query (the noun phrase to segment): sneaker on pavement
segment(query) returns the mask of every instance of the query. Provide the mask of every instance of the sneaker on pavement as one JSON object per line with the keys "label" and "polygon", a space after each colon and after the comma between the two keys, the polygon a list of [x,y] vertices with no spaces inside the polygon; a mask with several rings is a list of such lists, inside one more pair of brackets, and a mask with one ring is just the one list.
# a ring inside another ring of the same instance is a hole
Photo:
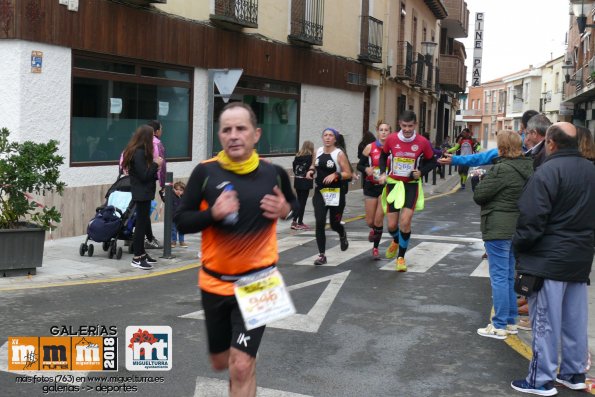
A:
{"label": "sneaker on pavement", "polygon": [[340,247],[341,251],[345,251],[348,249],[349,245],[346,232],[345,233],[344,235],[340,237]]}
{"label": "sneaker on pavement", "polygon": [[372,256],[374,260],[380,260],[379,252],[378,248],[373,248],[372,252]]}
{"label": "sneaker on pavement", "polygon": [[158,263],[157,262],[157,260],[151,257],[149,254],[145,253],[144,256],[145,261],[150,265]]}
{"label": "sneaker on pavement", "polygon": [[385,255],[387,259],[392,259],[396,255],[398,247],[398,244],[393,241],[395,240],[393,240],[387,250]]}
{"label": "sneaker on pavement", "polygon": [[180,242],[179,245],[181,248],[188,248],[188,244],[185,242]]}
{"label": "sneaker on pavement", "polygon": [[370,242],[374,242],[375,232],[374,234],[374,229],[370,229],[370,231],[368,237],[368,241]]}
{"label": "sneaker on pavement", "polygon": [[139,257],[141,258],[133,258],[131,262],[131,266],[145,270],[147,270],[152,269],[152,265],[148,264],[144,257]]}
{"label": "sneaker on pavement", "polygon": [[293,230],[299,230],[298,227],[297,222],[293,221],[291,224],[290,228]]}
{"label": "sneaker on pavement", "polygon": [[407,270],[407,268],[405,260],[403,257],[398,257],[396,263],[396,271],[401,272],[406,272]]}
{"label": "sneaker on pavement", "polygon": [[517,323],[517,329],[523,330],[526,331],[531,331],[531,325],[529,317],[520,317]]}
{"label": "sneaker on pavement", "polygon": [[176,242],[172,242],[171,244],[171,248],[176,248],[177,244]]}
{"label": "sneaker on pavement", "polygon": [[145,239],[145,244],[144,242],[145,248],[146,249],[162,249],[163,247],[156,238],[152,238],[154,239],[152,240]]}
{"label": "sneaker on pavement", "polygon": [[299,230],[310,230],[310,227],[308,225],[301,223],[299,225],[298,223]]}
{"label": "sneaker on pavement", "polygon": [[514,335],[518,334],[518,329],[517,325],[513,324],[507,324],[506,329],[507,334],[510,335]]}
{"label": "sneaker on pavement", "polygon": [[556,382],[560,383],[570,389],[575,390],[583,390],[587,388],[586,381],[586,374],[580,374],[564,375],[558,374],[556,377]]}
{"label": "sneaker on pavement", "polygon": [[461,190],[465,190],[465,184],[461,184]]}
{"label": "sneaker on pavement", "polygon": [[501,340],[506,339],[508,334],[506,329],[501,329],[495,328],[490,322],[485,328],[481,328],[477,329],[477,333],[481,336],[488,337]]}
{"label": "sneaker on pavement", "polygon": [[524,379],[519,380],[511,381],[511,387],[515,390],[525,393],[538,395],[543,396],[555,396],[558,392],[554,386],[554,382],[550,382],[538,387],[532,386]]}
{"label": "sneaker on pavement", "polygon": [[327,259],[325,255],[321,254],[320,254],[318,258],[314,261],[314,265],[323,265],[327,263]]}

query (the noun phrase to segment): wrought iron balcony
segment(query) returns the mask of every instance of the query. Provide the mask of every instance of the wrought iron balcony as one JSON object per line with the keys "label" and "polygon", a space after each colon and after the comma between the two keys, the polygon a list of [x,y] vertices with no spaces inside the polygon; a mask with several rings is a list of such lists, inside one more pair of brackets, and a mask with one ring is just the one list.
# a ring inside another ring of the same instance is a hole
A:
{"label": "wrought iron balcony", "polygon": [[137,6],[144,6],[148,7],[152,3],[156,3],[163,4],[167,3],[167,0],[121,0],[118,2],[131,4]]}
{"label": "wrought iron balcony", "polygon": [[413,80],[411,84],[412,84],[412,86],[424,87],[424,83],[423,79],[424,75],[424,71],[425,59],[423,55],[419,53],[416,53],[415,71],[415,75]]}
{"label": "wrought iron balcony", "polygon": [[403,80],[411,80],[413,75],[412,71],[413,53],[413,47],[409,42],[405,41],[399,41],[397,44],[397,65],[396,78]]}
{"label": "wrought iron balcony", "polygon": [[324,6],[324,0],[292,0],[291,5],[291,31],[288,40],[293,43],[303,45],[323,45],[323,28]]}
{"label": "wrought iron balcony", "polygon": [[382,44],[383,22],[370,16],[362,16],[361,31],[361,52],[358,57],[359,60],[374,63],[382,63]]}
{"label": "wrought iron balcony", "polygon": [[215,0],[215,13],[210,15],[210,19],[213,23],[230,29],[247,28],[258,28],[258,0]]}

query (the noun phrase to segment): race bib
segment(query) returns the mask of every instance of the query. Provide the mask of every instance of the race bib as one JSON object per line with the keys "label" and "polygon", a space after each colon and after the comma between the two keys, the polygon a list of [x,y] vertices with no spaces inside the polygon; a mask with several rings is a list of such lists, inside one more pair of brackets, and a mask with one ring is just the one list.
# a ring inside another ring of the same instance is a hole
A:
{"label": "race bib", "polygon": [[243,317],[246,329],[250,330],[289,316],[296,313],[296,311],[281,275],[277,268],[264,270],[244,277],[234,283],[234,292]]}
{"label": "race bib", "polygon": [[415,160],[409,158],[395,157],[393,160],[393,173],[398,176],[405,177],[410,177],[412,171],[414,171],[414,166]]}
{"label": "race bib", "polygon": [[381,174],[380,169],[379,167],[373,167],[373,178],[375,181],[379,180],[380,174]]}
{"label": "race bib", "polygon": [[340,188],[324,188],[320,190],[320,192],[324,200],[326,206],[337,206],[339,205],[340,197]]}

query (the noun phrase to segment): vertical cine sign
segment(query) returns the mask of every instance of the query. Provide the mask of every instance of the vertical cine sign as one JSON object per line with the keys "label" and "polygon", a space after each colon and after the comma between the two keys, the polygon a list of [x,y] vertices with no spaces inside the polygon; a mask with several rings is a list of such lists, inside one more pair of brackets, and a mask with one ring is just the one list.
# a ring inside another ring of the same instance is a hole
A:
{"label": "vertical cine sign", "polygon": [[484,20],[484,13],[476,13],[475,20],[475,29],[474,46],[473,57],[472,80],[472,86],[475,87],[481,85],[482,52],[483,50],[483,42]]}

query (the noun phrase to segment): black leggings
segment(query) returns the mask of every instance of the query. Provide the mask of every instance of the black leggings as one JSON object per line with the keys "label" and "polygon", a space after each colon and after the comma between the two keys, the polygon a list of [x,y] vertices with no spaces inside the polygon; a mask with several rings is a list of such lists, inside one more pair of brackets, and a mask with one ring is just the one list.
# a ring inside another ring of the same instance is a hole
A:
{"label": "black leggings", "polygon": [[151,201],[150,200],[146,201],[135,201],[136,209],[136,220],[133,238],[133,244],[134,256],[137,257],[144,255],[145,253],[144,243],[146,231],[150,224],[150,213]]}
{"label": "black leggings", "polygon": [[296,192],[299,204],[299,208],[298,212],[294,215],[293,220],[293,221],[298,223],[301,224],[303,223],[303,218],[306,204],[309,194],[309,190],[296,190]]}
{"label": "black leggings", "polygon": [[316,239],[319,253],[323,254],[325,253],[326,239],[325,230],[327,209],[330,214],[330,223],[331,229],[338,233],[340,237],[345,235],[345,230],[341,223],[342,214],[340,211],[341,207],[345,206],[345,194],[340,194],[340,202],[339,206],[326,206],[323,198],[320,192],[316,189],[312,200],[316,222]]}

